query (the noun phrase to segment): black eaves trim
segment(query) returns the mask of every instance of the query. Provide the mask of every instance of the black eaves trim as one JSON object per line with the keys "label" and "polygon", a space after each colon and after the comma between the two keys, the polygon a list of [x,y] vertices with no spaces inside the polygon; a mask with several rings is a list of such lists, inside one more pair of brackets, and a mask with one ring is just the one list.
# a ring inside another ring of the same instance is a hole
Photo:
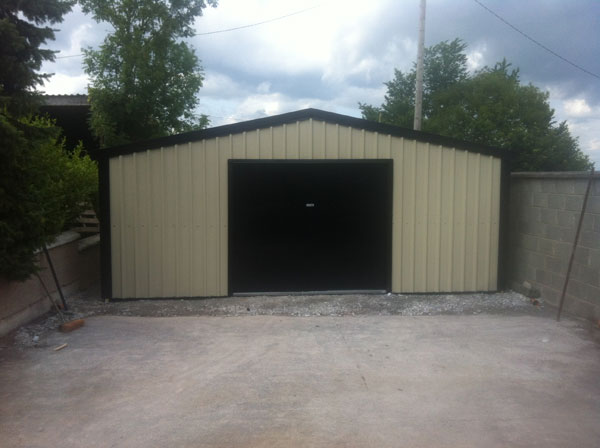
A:
{"label": "black eaves trim", "polygon": [[96,150],[90,153],[95,160],[100,160],[168,146],[235,134],[292,123],[309,119],[320,120],[328,123],[410,139],[427,143],[441,145],[467,151],[502,158],[509,157],[509,151],[497,148],[476,144],[438,135],[404,128],[393,125],[376,122],[311,108],[288,113],[195,131],[113,147]]}

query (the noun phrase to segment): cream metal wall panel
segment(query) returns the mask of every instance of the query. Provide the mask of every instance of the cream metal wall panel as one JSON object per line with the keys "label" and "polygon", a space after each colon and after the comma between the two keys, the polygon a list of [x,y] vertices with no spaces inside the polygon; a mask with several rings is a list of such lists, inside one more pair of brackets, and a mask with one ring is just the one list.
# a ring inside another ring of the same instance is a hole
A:
{"label": "cream metal wall panel", "polygon": [[259,149],[259,159],[273,159],[273,129],[271,126],[270,128],[257,131],[259,134],[259,143],[258,141]]}
{"label": "cream metal wall panel", "polygon": [[135,159],[132,155],[131,157],[124,157],[122,170],[124,191],[126,192],[122,205],[123,218],[122,237],[123,246],[122,251],[122,277],[131,280],[123,282],[123,293],[129,295],[135,291],[136,279],[136,251],[134,230],[137,230],[138,221],[136,215],[137,195],[135,169]]}
{"label": "cream metal wall panel", "polygon": [[429,224],[427,228],[426,267],[427,278],[426,287],[426,291],[441,292],[440,283],[440,269],[441,231],[441,191],[442,167],[441,163],[442,155],[442,148],[438,146],[430,146],[429,151],[428,201],[429,207]]}
{"label": "cream metal wall panel", "polygon": [[491,188],[492,174],[492,165],[490,157],[480,156],[479,161],[480,162],[479,169],[480,180],[478,214],[478,227],[477,232],[478,238],[477,242],[476,281],[476,289],[481,290],[485,289],[489,281],[490,232],[491,218],[491,211],[490,206],[492,187]]}
{"label": "cream metal wall panel", "polygon": [[113,297],[165,297],[222,296],[228,293],[228,159],[393,159],[392,288],[394,292],[429,292],[495,290],[497,285],[501,160],[493,157],[309,119],[304,121],[111,158],[109,164]]}
{"label": "cream metal wall panel", "polygon": [[[163,294],[167,297],[176,297],[178,290],[176,282],[177,262],[177,227],[178,223],[177,216],[177,148],[164,149],[163,158],[163,187],[165,190],[165,210],[163,236],[163,262],[162,260],[163,272]],[[131,297],[137,297],[136,292],[128,294]]]}
{"label": "cream metal wall panel", "polygon": [[110,206],[111,222],[111,266],[112,290],[114,297],[122,297],[122,290],[121,286],[123,282],[121,274],[122,254],[121,248],[122,244],[121,238],[122,220],[123,216],[121,208],[122,193],[123,189],[122,182],[122,172],[121,168],[122,162],[122,157],[115,157],[109,161]]}
{"label": "cream metal wall panel", "polygon": [[200,296],[206,293],[207,243],[207,227],[206,220],[207,216],[205,212],[207,208],[206,181],[205,173],[206,158],[205,141],[192,143],[192,160],[191,164],[194,175],[192,181],[193,196],[190,200],[190,204],[192,209],[192,228],[193,228],[191,241],[192,255],[191,269],[194,274],[192,277],[192,293]]}
{"label": "cream metal wall panel", "polygon": [[313,126],[313,122],[311,118],[309,120],[298,123],[298,154],[300,159],[313,159],[313,142],[312,138]]}
{"label": "cream metal wall panel", "polygon": [[[207,140],[206,155],[206,168],[205,172],[207,189],[207,207],[205,211],[207,224],[207,244],[206,248],[207,262],[206,276],[207,282],[206,296],[215,296],[222,295],[219,290],[219,274],[220,258],[221,254],[219,240],[220,224],[219,220],[220,216],[220,210],[219,203],[220,199],[219,188],[219,155],[217,151],[216,139]],[[257,143],[257,132],[252,140]],[[255,154],[257,154],[258,147],[257,145]]]}
{"label": "cream metal wall panel", "polygon": [[[395,292],[401,290],[403,266],[402,253],[403,217],[403,197],[402,190],[403,175],[393,175],[393,189],[394,195],[392,215],[392,265],[398,274],[392,276],[392,288]],[[381,136],[378,136],[378,146],[377,150],[379,158],[390,158],[390,153],[393,157],[394,172],[403,173],[404,167],[404,139],[398,139],[393,141],[398,145],[395,151],[391,151],[392,139],[386,139],[382,145]]]}
{"label": "cream metal wall panel", "polygon": [[465,242],[467,238],[466,216],[467,206],[467,162],[468,152],[456,150],[455,155],[454,196],[453,200],[454,206],[452,212],[452,216],[454,231],[453,235],[454,239],[452,255],[452,290],[461,291],[469,290],[465,283],[465,255],[466,247]]}
{"label": "cream metal wall panel", "polygon": [[282,126],[278,126],[273,128],[273,159],[286,159],[286,145],[287,137],[286,139],[287,124]]}
{"label": "cream metal wall panel", "polygon": [[414,292],[427,292],[427,277],[429,273],[427,271],[427,243],[430,236],[428,231],[429,223],[430,208],[428,190],[429,192],[429,162],[430,152],[428,143],[422,143],[418,142],[416,153],[416,186],[415,199],[416,203],[415,210],[415,231],[414,262],[415,266],[414,271]]}
{"label": "cream metal wall panel", "polygon": [[498,248],[500,221],[500,207],[495,207],[495,204],[500,204],[501,169],[501,160],[496,158],[491,158],[492,168],[492,177],[491,184],[492,186],[490,207],[491,211],[490,236],[489,277],[489,284],[498,285],[498,260],[499,252]]}
{"label": "cream metal wall panel", "polygon": [[326,158],[331,159],[336,159],[340,158],[340,129],[339,125],[335,124],[325,123],[325,154]]}
{"label": "cream metal wall panel", "polygon": [[298,159],[299,157],[300,123],[295,123],[297,124],[284,125],[284,133],[286,137],[285,144],[285,159]]}
{"label": "cream metal wall panel", "polygon": [[193,194],[191,184],[193,175],[190,164],[191,153],[190,144],[179,146],[176,150],[177,173],[176,178],[178,182],[176,195],[177,217],[176,231],[175,232],[177,244],[177,251],[176,292],[176,296],[191,296],[191,252],[189,242],[191,239],[191,231],[192,226],[191,217],[191,198]]}
{"label": "cream metal wall panel", "polygon": [[[135,276],[135,289],[142,295],[148,295],[149,277],[148,273],[149,267],[148,259],[149,253],[148,228],[149,216],[149,209],[152,203],[151,201],[138,201],[137,198],[150,197],[149,193],[148,178],[148,157],[140,153],[140,154],[133,154],[134,166],[134,182],[136,190],[135,214],[136,218],[136,225],[134,229],[133,234],[135,245],[135,265],[136,269]],[[141,155],[141,160],[137,161]]]}
{"label": "cream metal wall panel", "polygon": [[352,129],[348,127],[342,126],[338,126],[338,155],[339,159],[352,159]]}
{"label": "cream metal wall panel", "polygon": [[417,145],[417,141],[406,141],[402,139],[402,145],[393,145],[392,150],[393,155],[399,151],[403,151],[403,171],[397,170],[394,166],[394,177],[401,174],[402,182],[402,189],[399,193],[397,189],[394,192],[394,205],[397,207],[396,197],[402,195],[402,218],[401,269],[399,273],[393,268],[393,278],[400,275],[399,287],[398,291],[415,292],[415,242],[416,212],[417,204],[416,199],[417,159],[416,155]]}
{"label": "cream metal wall panel", "polygon": [[453,283],[452,280],[453,267],[454,217],[454,195],[455,173],[455,165],[456,149],[446,150],[442,148],[441,151],[442,157],[440,169],[441,176],[440,181],[441,188],[440,233],[440,242],[439,246],[440,254],[440,259],[446,262],[440,263],[439,270],[439,287],[440,291],[451,291]]}
{"label": "cream metal wall panel", "polygon": [[149,277],[148,294],[150,295],[152,291],[158,291],[162,294],[162,268],[161,261],[163,258],[163,244],[162,244],[164,208],[165,207],[163,181],[162,171],[163,167],[163,150],[146,151],[149,165],[149,171],[148,180],[150,187],[150,193],[152,200],[148,201],[150,204],[150,213],[148,226],[149,230],[149,250],[148,265]]}
{"label": "cream metal wall panel", "polygon": [[326,122],[318,122],[313,124],[313,159],[325,159],[326,139]]}

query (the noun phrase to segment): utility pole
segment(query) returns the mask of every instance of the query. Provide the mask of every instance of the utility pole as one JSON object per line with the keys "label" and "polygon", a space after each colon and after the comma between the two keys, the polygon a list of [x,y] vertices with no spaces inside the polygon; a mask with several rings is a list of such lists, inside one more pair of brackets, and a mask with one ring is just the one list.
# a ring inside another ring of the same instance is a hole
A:
{"label": "utility pole", "polygon": [[415,108],[413,130],[421,130],[422,120],[423,83],[423,71],[424,49],[425,26],[426,6],[426,0],[420,0],[420,15],[419,34],[418,49],[417,64],[416,77]]}

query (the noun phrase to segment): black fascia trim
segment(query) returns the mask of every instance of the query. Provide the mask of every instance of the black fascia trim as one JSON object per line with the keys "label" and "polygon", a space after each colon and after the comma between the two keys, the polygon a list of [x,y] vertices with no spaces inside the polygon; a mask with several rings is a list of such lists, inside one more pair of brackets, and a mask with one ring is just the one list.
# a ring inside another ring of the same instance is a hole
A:
{"label": "black fascia trim", "polygon": [[404,128],[393,125],[381,123],[311,108],[288,113],[195,131],[113,147],[95,150],[90,154],[96,159],[109,158],[178,144],[224,136],[292,123],[308,119],[313,119],[358,129],[410,139],[432,144],[437,144],[471,152],[502,158],[508,155],[508,150],[467,142],[452,138]]}
{"label": "black fascia trim", "polygon": [[99,197],[100,219],[100,253],[101,295],[103,299],[112,299],[112,272],[111,233],[110,198],[109,163],[109,159],[100,159],[98,168],[99,180]]}

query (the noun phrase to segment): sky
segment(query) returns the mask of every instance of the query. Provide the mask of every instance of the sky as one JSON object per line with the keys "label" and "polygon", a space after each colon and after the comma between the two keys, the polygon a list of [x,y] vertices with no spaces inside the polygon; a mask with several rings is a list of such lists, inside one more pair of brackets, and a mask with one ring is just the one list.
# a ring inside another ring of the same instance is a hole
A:
{"label": "sky", "polygon": [[[254,24],[302,11],[285,18],[238,30],[192,37],[189,41],[202,62],[205,78],[197,111],[208,115],[213,126],[273,115],[309,107],[360,117],[358,102],[379,105],[383,102],[386,89],[383,83],[393,78],[394,69],[409,70],[416,59],[420,0],[220,0],[217,8],[207,8],[195,25],[198,34]],[[595,75],[590,75],[544,50],[484,9],[474,0],[427,0],[425,46],[459,37],[467,43],[469,69],[473,71],[505,59],[519,69],[522,83],[531,83],[548,92],[557,122],[566,121],[573,135],[579,137],[580,147],[600,167],[600,0],[478,0],[509,23],[557,54]],[[42,71],[55,74],[42,89],[49,94],[85,93],[88,80],[82,68],[81,47],[97,48],[110,28],[108,24],[95,22],[76,7],[57,28],[56,40],[47,46],[60,52],[55,62],[43,64]]]}

